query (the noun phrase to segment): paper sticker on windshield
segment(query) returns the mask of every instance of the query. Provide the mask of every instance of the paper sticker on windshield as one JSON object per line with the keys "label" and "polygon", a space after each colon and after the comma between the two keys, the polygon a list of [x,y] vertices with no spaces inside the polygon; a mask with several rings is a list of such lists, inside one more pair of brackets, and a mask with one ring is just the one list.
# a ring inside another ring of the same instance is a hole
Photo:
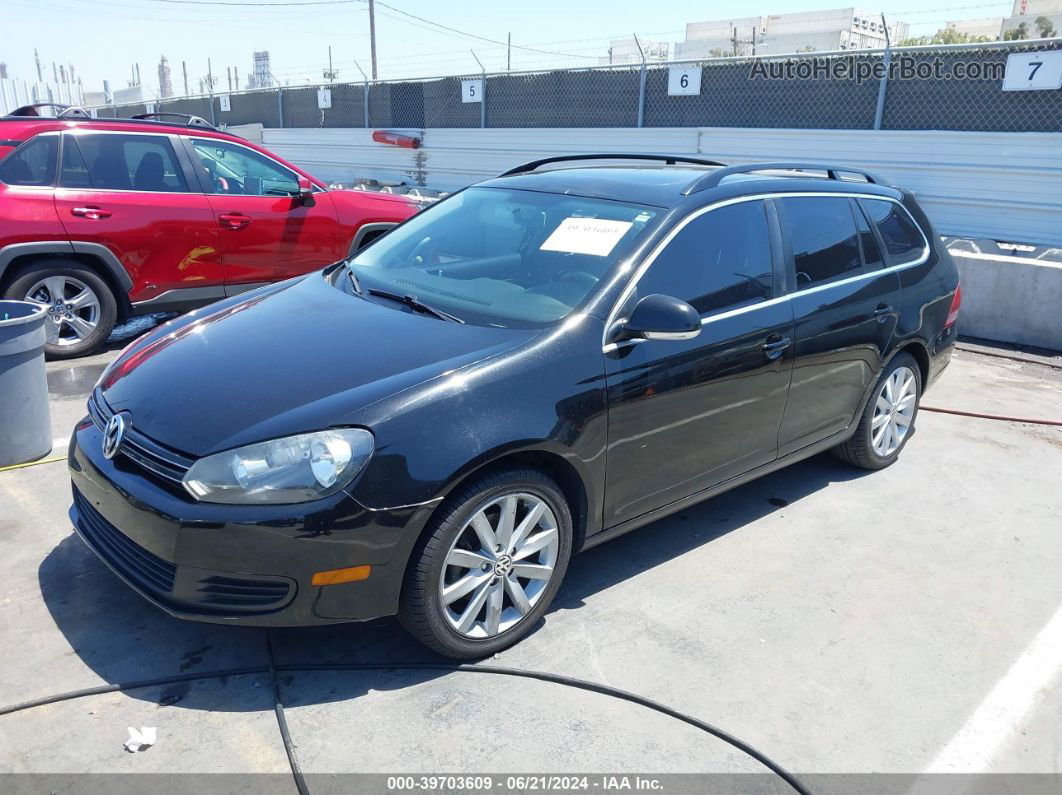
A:
{"label": "paper sticker on windshield", "polygon": [[608,256],[620,240],[632,226],[632,222],[624,221],[578,217],[569,217],[560,224],[539,248],[544,251],[552,251],[599,256]]}

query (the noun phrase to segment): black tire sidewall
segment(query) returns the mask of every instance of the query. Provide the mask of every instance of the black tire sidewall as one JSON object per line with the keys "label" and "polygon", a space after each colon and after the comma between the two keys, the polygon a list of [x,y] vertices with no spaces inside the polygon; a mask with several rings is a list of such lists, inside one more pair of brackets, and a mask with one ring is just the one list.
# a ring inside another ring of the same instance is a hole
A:
{"label": "black tire sidewall", "polygon": [[76,344],[60,346],[46,343],[45,351],[49,359],[72,358],[90,353],[102,345],[110,335],[117,318],[117,301],[108,283],[90,268],[80,263],[66,260],[50,260],[25,266],[9,284],[4,293],[5,299],[25,301],[31,287],[41,280],[53,276],[69,276],[84,282],[96,293],[100,307],[100,317],[95,331],[87,338]]}
{"label": "black tire sidewall", "polygon": [[[488,656],[519,641],[534,629],[548,609],[563,581],[571,554],[572,540],[572,517],[567,501],[558,486],[548,477],[534,472],[525,471],[489,477],[490,482],[470,495],[463,494],[459,504],[444,512],[445,518],[427,537],[418,552],[426,565],[407,582],[406,589],[420,589],[415,598],[424,605],[424,616],[433,640],[429,645],[448,656],[472,659]],[[553,576],[533,610],[515,626],[491,638],[480,640],[463,637],[450,626],[439,598],[437,586],[451,545],[473,515],[485,505],[505,494],[514,491],[525,492],[545,500],[554,514],[558,526],[560,546]]]}

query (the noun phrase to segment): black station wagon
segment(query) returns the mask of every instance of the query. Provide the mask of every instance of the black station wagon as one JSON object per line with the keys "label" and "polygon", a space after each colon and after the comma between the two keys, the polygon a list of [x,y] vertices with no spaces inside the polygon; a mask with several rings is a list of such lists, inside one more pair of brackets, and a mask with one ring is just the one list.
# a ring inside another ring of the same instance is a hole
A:
{"label": "black station wagon", "polygon": [[469,659],[493,653],[526,635],[550,606],[573,554],[783,466],[831,448],[850,464],[875,470],[893,463],[913,433],[920,397],[949,361],[960,299],[956,267],[912,195],[856,168],[795,163],[732,166],[669,154],[549,157],[459,192],[414,216],[345,262],[183,315],[133,343],[104,373],[70,444],[74,526],[88,545],[128,584],[172,616],[209,622],[273,626],[358,621],[395,614],[412,634],[442,654]]}

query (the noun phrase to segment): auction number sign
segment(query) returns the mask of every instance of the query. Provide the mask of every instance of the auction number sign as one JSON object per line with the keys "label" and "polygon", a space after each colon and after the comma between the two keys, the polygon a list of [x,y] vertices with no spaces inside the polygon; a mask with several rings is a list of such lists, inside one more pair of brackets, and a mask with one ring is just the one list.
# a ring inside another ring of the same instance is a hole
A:
{"label": "auction number sign", "polygon": [[330,89],[320,88],[317,92],[317,104],[319,109],[330,109],[332,105],[331,93]]}
{"label": "auction number sign", "polygon": [[1062,87],[1062,50],[1040,52],[1015,53],[1008,56],[1002,90],[1007,91],[1040,90],[1056,90]]}
{"label": "auction number sign", "polygon": [[219,103],[220,111],[225,112],[231,111],[231,100],[229,95],[225,94],[226,95],[219,95]]}
{"label": "auction number sign", "polygon": [[483,89],[483,81],[480,77],[476,79],[463,79],[461,82],[461,98],[463,103],[478,103],[482,101]]}
{"label": "auction number sign", "polygon": [[701,68],[697,66],[674,66],[669,68],[668,87],[669,96],[699,95],[701,86]]}

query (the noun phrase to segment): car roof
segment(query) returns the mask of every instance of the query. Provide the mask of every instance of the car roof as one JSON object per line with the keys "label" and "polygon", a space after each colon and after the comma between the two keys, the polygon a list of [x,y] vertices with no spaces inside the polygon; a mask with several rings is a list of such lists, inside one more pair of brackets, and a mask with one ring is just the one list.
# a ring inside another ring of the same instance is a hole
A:
{"label": "car roof", "polygon": [[198,134],[217,134],[223,137],[238,137],[211,126],[192,125],[149,119],[98,118],[69,117],[61,118],[50,116],[0,116],[0,136],[6,138],[15,136],[26,137],[33,133],[46,130],[76,129],[80,127],[180,133],[194,132]]}
{"label": "car roof", "polygon": [[835,179],[795,171],[770,171],[763,173],[727,173],[720,175],[718,183],[701,187],[708,175],[720,171],[719,167],[689,165],[633,166],[598,165],[558,168],[503,176],[478,183],[479,187],[516,189],[596,198],[669,208],[690,201],[701,203],[741,195],[786,192],[843,192],[898,198],[899,192],[889,186],[865,180]]}

